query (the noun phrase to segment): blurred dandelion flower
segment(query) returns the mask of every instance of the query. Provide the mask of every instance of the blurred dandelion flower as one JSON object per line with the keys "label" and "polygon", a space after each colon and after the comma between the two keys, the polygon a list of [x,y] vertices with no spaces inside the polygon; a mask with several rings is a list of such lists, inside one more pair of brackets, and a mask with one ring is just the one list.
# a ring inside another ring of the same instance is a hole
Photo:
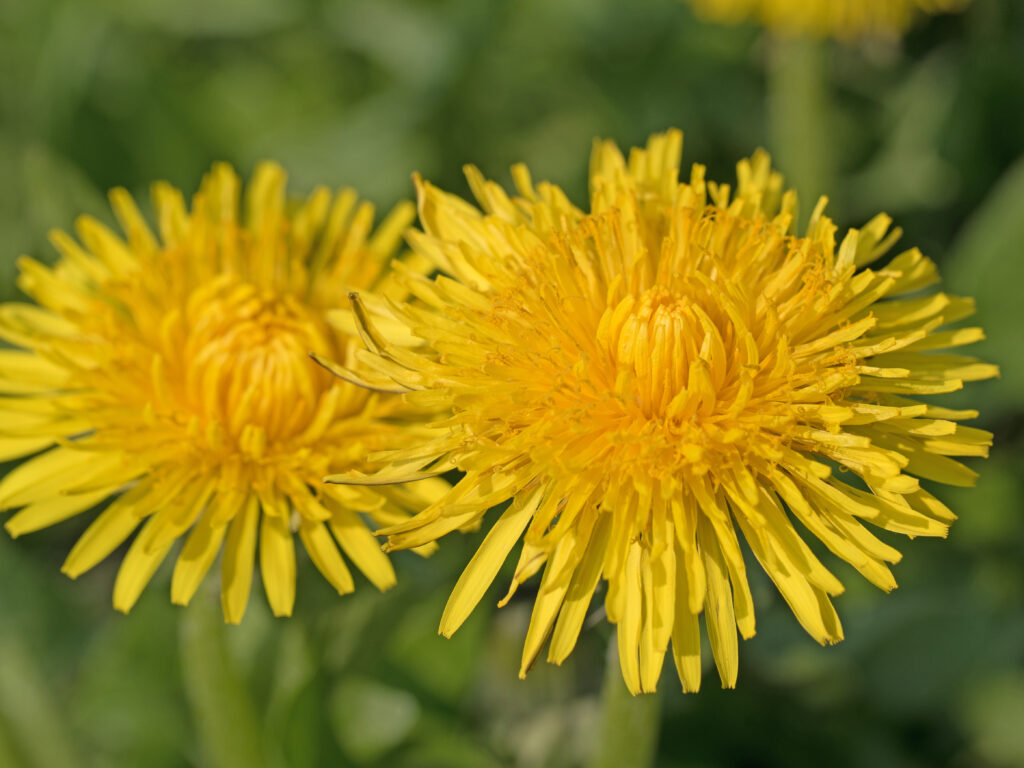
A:
{"label": "blurred dandelion flower", "polygon": [[[62,568],[73,579],[105,558],[141,525],[119,569],[114,590],[114,607],[128,612],[177,538],[188,535],[173,570],[172,601],[186,604],[222,549],[222,605],[227,621],[241,621],[248,601],[257,550],[266,594],[275,615],[289,615],[295,598],[295,531],[318,568],[341,594],[353,590],[353,578],[337,547],[381,590],[395,583],[394,569],[358,513],[367,513],[380,525],[408,519],[406,508],[425,505],[444,483],[411,489],[322,487],[322,476],[358,465],[366,452],[394,445],[409,434],[396,423],[410,414],[398,397],[380,395],[334,378],[308,358],[310,352],[348,359],[351,336],[328,321],[328,312],[354,287],[371,288],[398,301],[405,297],[388,264],[416,211],[410,202],[395,209],[372,236],[373,208],[348,189],[335,196],[321,187],[299,206],[287,205],[283,169],[268,163],[258,168],[244,195],[244,219],[239,220],[240,182],[228,165],[216,165],[188,208],[181,193],[163,182],[153,187],[158,236],[153,234],[129,194],[120,188],[110,194],[125,240],[87,216],[76,222],[81,245],[61,231],[51,236],[62,257],[53,269],[25,257],[20,264],[19,286],[39,304],[10,303],[0,306],[0,337],[22,349],[0,351],[0,458],[7,460],[46,450],[12,470],[0,483],[0,506],[20,509],[5,525],[14,537],[49,526],[113,498],[77,542]],[[407,270],[424,261],[411,256]]]}
{"label": "blurred dandelion flower", "polygon": [[871,35],[896,37],[907,30],[920,13],[935,14],[962,10],[971,0],[688,0],[699,15],[710,20],[732,23],[753,19],[772,29],[788,34],[811,35],[849,39]]}
{"label": "blurred dandelion flower", "polygon": [[553,184],[534,184],[524,166],[512,169],[520,196],[512,198],[473,167],[466,169],[470,186],[483,211],[426,183],[418,182],[421,226],[409,242],[444,273],[433,279],[406,272],[401,279],[418,304],[355,296],[352,310],[382,386],[399,384],[412,404],[449,410],[443,435],[416,447],[374,454],[378,472],[329,478],[342,483],[405,483],[457,468],[466,474],[449,492],[408,521],[386,528],[391,549],[421,546],[452,531],[479,525],[487,510],[508,500],[453,590],[439,629],[450,636],[472,612],[518,540],[524,541],[509,593],[543,568],[521,663],[524,675],[550,637],[548,660],[560,664],[573,649],[596,587],[604,579],[606,617],[617,626],[621,671],[632,693],[654,690],[670,643],[684,690],[698,690],[701,675],[699,617],[702,612],[721,681],[731,688],[738,677],[738,633],[747,639],[755,632],[754,608],[739,538],[743,537],[804,628],[821,644],[838,642],[844,635],[830,598],[844,589],[803,540],[807,532],[885,591],[897,586],[889,567],[901,554],[868,531],[863,522],[910,536],[944,536],[955,515],[920,485],[918,478],[971,486],[976,474],[950,456],[986,456],[991,434],[956,423],[977,414],[927,405],[917,397],[960,389],[964,381],[996,376],[997,368],[961,355],[933,352],[982,339],[980,328],[939,329],[973,313],[971,299],[918,291],[939,281],[934,263],[912,248],[877,269],[866,268],[889,251],[900,234],[883,214],[841,238],[819,201],[804,236],[795,233],[796,198],[762,152],[738,164],[738,188],[706,181],[704,167],[695,164],[687,184],[677,181],[683,135],[671,130],[625,158],[612,142],[597,143],[592,156],[590,213],[578,208]]}

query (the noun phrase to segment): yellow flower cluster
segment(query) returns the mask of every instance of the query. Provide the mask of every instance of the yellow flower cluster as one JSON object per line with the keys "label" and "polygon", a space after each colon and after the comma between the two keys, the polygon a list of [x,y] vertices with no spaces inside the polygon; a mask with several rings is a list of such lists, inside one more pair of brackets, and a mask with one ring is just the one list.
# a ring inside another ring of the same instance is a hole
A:
{"label": "yellow flower cluster", "polygon": [[906,31],[919,14],[936,14],[962,10],[971,0],[689,0],[698,15],[710,20],[729,23],[736,23],[752,19],[771,29],[788,34],[811,35],[849,39],[870,35],[883,36],[896,36]]}
{"label": "yellow flower cluster", "polygon": [[[373,235],[373,209],[348,189],[335,196],[322,187],[294,208],[286,200],[284,171],[267,163],[257,170],[241,204],[241,184],[229,166],[215,166],[188,207],[181,193],[164,183],[153,187],[156,235],[124,189],[110,195],[124,237],[86,216],[77,222],[79,242],[59,231],[51,239],[62,256],[54,268],[23,258],[18,286],[38,303],[0,305],[0,337],[21,349],[0,350],[0,456],[5,460],[39,452],[0,480],[0,506],[19,510],[5,525],[14,537],[49,526],[109,501],[72,550],[62,569],[73,579],[103,560],[141,527],[122,562],[114,589],[114,606],[129,611],[177,538],[188,535],[173,572],[172,601],[187,604],[221,549],[223,609],[228,621],[240,622],[248,602],[257,549],[265,592],[275,615],[290,615],[295,597],[295,534],[320,570],[341,594],[355,585],[337,546],[381,590],[395,584],[394,570],[359,514],[366,513],[380,525],[401,521],[445,487],[440,481],[411,488],[346,488],[322,484],[323,475],[363,465],[366,452],[405,444],[420,417],[398,398],[379,395],[333,378],[310,361],[309,352],[348,359],[351,338],[329,318],[350,289],[366,289],[398,301],[406,297],[387,266],[415,212],[410,203],[397,207]],[[404,261],[410,271],[426,268],[421,258]]]}
{"label": "yellow flower cluster", "polygon": [[[104,506],[65,561],[64,571],[75,578],[131,539],[114,587],[114,606],[128,611],[178,538],[185,538],[172,577],[171,600],[186,604],[220,552],[224,616],[242,620],[257,559],[272,611],[287,616],[295,603],[295,536],[339,594],[355,587],[345,556],[381,590],[395,583],[393,567],[366,523],[382,526],[387,548],[428,552],[443,535],[484,525],[488,533],[453,590],[440,625],[445,636],[457,630],[484,595],[513,549],[522,543],[506,603],[520,584],[542,572],[521,663],[524,675],[548,644],[547,659],[559,664],[571,653],[596,594],[616,628],[622,674],[632,692],[653,691],[670,650],[685,691],[701,683],[701,616],[723,685],[737,682],[738,638],[755,634],[755,616],[743,540],[806,630],[823,645],[843,638],[832,600],[844,587],[804,540],[810,536],[885,591],[897,585],[890,568],[901,556],[868,526],[912,536],[944,536],[955,515],[920,484],[920,479],[970,486],[976,474],[953,457],[986,456],[992,435],[959,423],[977,414],[932,405],[920,399],[996,375],[996,367],[950,351],[983,338],[979,327],[948,327],[973,313],[972,300],[926,289],[939,282],[934,263],[913,248],[882,262],[901,234],[884,214],[841,236],[819,200],[804,231],[796,228],[797,200],[762,151],[739,163],[736,187],[707,180],[700,164],[679,180],[683,134],[670,130],[625,156],[609,141],[593,147],[589,206],[580,209],[558,188],[514,167],[515,197],[471,167],[466,174],[479,208],[417,178],[420,230],[407,230],[416,211],[402,204],[373,232],[373,210],[349,191],[316,190],[301,203],[288,202],[282,169],[263,164],[245,190],[228,166],[215,166],[190,204],[166,183],[154,187],[155,233],[123,189],[110,196],[124,235],[83,217],[76,239],[55,232],[60,258],[53,269],[24,258],[18,285],[36,302],[0,305],[0,336],[17,348],[0,350],[0,459],[30,457],[0,481],[0,506],[17,510],[6,526],[15,537]],[[397,255],[403,233],[414,251]]]}
{"label": "yellow flower cluster", "polygon": [[413,249],[442,272],[435,279],[405,271],[398,278],[411,298],[404,302],[357,297],[352,311],[382,387],[398,385],[410,403],[449,412],[442,435],[422,445],[375,455],[380,471],[329,478],[346,484],[408,483],[455,469],[465,473],[450,491],[410,520],[384,529],[391,550],[425,545],[452,531],[481,523],[489,509],[508,501],[458,582],[442,618],[441,632],[449,636],[467,619],[517,542],[523,544],[506,602],[520,584],[543,569],[522,660],[524,675],[550,638],[548,660],[560,664],[572,650],[595,592],[603,582],[606,617],[617,626],[622,673],[631,692],[654,691],[669,645],[685,690],[697,690],[701,675],[699,618],[702,614],[723,685],[734,686],[738,667],[737,637],[755,633],[754,607],[739,537],[743,538],[806,630],[822,644],[842,640],[842,627],[830,599],[844,587],[804,542],[797,524],[884,591],[897,586],[889,567],[901,554],[871,533],[865,524],[910,536],[944,536],[955,515],[921,485],[918,478],[970,486],[976,474],[951,456],[986,456],[992,434],[957,423],[977,414],[927,405],[919,396],[955,391],[968,381],[995,376],[996,367],[946,351],[983,338],[980,328],[944,328],[974,312],[972,300],[940,293],[918,294],[939,280],[934,263],[913,248],[872,269],[900,237],[883,214],[841,238],[820,200],[803,235],[795,231],[796,198],[762,152],[739,164],[737,188],[708,181],[700,164],[680,183],[681,132],[671,130],[627,158],[609,141],[596,144],[591,162],[589,211],[575,207],[555,185],[533,183],[524,166],[513,168],[517,198],[469,167],[466,176],[482,211],[420,180],[418,184],[421,231],[409,236]]}

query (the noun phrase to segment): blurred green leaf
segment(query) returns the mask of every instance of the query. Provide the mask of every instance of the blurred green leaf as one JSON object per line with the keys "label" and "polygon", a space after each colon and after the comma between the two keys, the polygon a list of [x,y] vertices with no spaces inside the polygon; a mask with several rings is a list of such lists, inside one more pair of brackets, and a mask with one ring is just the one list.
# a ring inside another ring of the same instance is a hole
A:
{"label": "blurred green leaf", "polygon": [[180,655],[186,695],[192,712],[194,726],[199,736],[204,768],[258,768],[266,765],[263,734],[250,693],[233,665],[226,646],[224,623],[219,608],[206,591],[201,591],[189,607],[180,611]]}
{"label": "blurred green leaf", "polygon": [[941,137],[948,124],[955,94],[949,85],[955,63],[946,52],[939,50],[916,64],[904,82],[898,83],[886,97],[885,107],[887,128],[883,134],[882,145],[867,166],[851,179],[851,206],[859,217],[866,219],[881,211],[898,216],[909,210],[938,208],[955,200],[958,192],[959,174],[940,154]]}
{"label": "blurred green leaf", "polygon": [[864,644],[858,659],[869,664],[858,673],[858,682],[867,698],[887,716],[908,720],[936,716],[972,678],[1011,662],[1022,639],[1022,620],[992,615],[985,606],[964,598],[973,595],[968,584],[956,589],[937,590],[930,595],[922,592],[923,585],[915,585],[915,591],[891,596],[880,604],[875,636]]}
{"label": "blurred green leaf", "polygon": [[1016,768],[1024,766],[1024,693],[1024,672],[1018,671],[981,680],[972,685],[964,701],[962,715],[976,751],[981,757],[1002,768]]}
{"label": "blurred green leaf", "polygon": [[14,745],[6,731],[6,724],[0,719],[0,764],[8,768],[26,768],[26,765],[16,753]]}
{"label": "blurred green leaf", "polygon": [[[327,726],[323,703],[323,691],[331,678],[322,669],[317,671],[317,681],[322,681],[323,685],[312,683],[304,688],[295,699],[288,715],[279,746],[281,754],[281,766],[288,768],[317,768],[327,762],[324,755],[336,755],[337,748]],[[275,735],[272,730],[271,739]]]}
{"label": "blurred green leaf", "polygon": [[317,667],[309,644],[305,624],[301,619],[292,619],[281,625],[274,648],[273,671],[266,719],[269,744],[274,745],[277,753],[274,757],[279,766],[291,768],[310,768],[315,765],[316,751],[310,735],[315,733],[317,723],[308,718],[300,724],[304,732],[302,741],[307,742],[300,754],[296,754],[289,739],[291,732],[289,726],[295,723],[295,710],[301,696],[309,687],[314,678],[323,671]]}
{"label": "blurred green leaf", "polygon": [[980,474],[975,488],[944,488],[943,499],[960,515],[950,534],[957,542],[970,546],[989,544],[1002,544],[1018,538],[1024,529],[1024,519],[1021,515],[1020,502],[1024,495],[1024,479],[1020,475],[1019,453],[1010,446],[996,445],[990,459],[977,467]]}
{"label": "blurred green leaf", "polygon": [[[25,149],[21,159],[21,176],[23,183],[25,209],[37,243],[44,242],[49,230],[55,228],[70,230],[78,215],[89,214],[108,222],[113,219],[104,196],[89,180],[87,176],[71,162],[55,153],[43,144],[33,144]],[[55,251],[47,244],[45,252],[30,254],[43,261],[52,261],[55,257]]]}
{"label": "blurred green leaf", "polygon": [[472,662],[478,658],[478,650],[487,627],[487,611],[484,606],[479,606],[461,628],[449,639],[438,636],[437,625],[450,589],[446,586],[406,609],[399,625],[393,629],[385,655],[393,665],[411,678],[414,682],[439,700],[451,704],[459,702],[472,682],[475,670]]}
{"label": "blurred green leaf", "polygon": [[65,0],[55,3],[43,38],[33,52],[32,80],[24,95],[28,111],[23,127],[30,126],[37,139],[49,133],[67,119],[86,96],[103,50],[104,40],[109,33],[109,20],[95,8],[78,0]]}
{"label": "blurred green leaf", "polygon": [[146,595],[127,618],[105,607],[103,619],[85,647],[71,701],[75,722],[80,732],[88,734],[103,766],[175,768],[189,750],[190,730],[180,683],[180,668],[177,662],[176,626],[181,610],[166,603],[164,595]]}
{"label": "blurred green leaf", "polygon": [[[335,600],[319,617],[320,630],[326,641],[323,660],[326,667],[336,671],[345,669],[362,649],[378,602],[376,595],[365,589],[345,596],[343,600]],[[319,573],[309,572],[310,578],[319,578]]]}
{"label": "blurred green leaf", "polygon": [[238,625],[225,625],[225,643],[233,665],[240,676],[250,680],[258,678],[263,685],[269,686],[274,669],[267,662],[277,650],[277,636],[275,630],[281,627],[282,622],[278,622],[272,615],[262,590],[253,589],[246,610],[244,620]]}
{"label": "blurred green leaf", "polygon": [[[418,87],[435,86],[450,73],[460,51],[460,41],[454,38],[454,29],[450,21],[451,11],[438,4],[428,4],[398,0],[351,0],[343,3],[334,3],[327,6],[327,20],[339,39],[356,51],[364,53],[399,79]],[[384,29],[388,30],[387,36],[379,33]]]}
{"label": "blurred green leaf", "polygon": [[976,297],[979,312],[971,321],[984,327],[988,338],[971,348],[970,352],[1000,365],[1002,378],[994,382],[984,382],[973,387],[973,397],[993,409],[1024,409],[1024,356],[1020,351],[1020,335],[1022,318],[1021,287],[1024,283],[1024,217],[1021,213],[1024,199],[1024,157],[1021,157],[1003,176],[983,203],[967,222],[950,252],[946,272],[947,283],[956,293]]}
{"label": "blurred green leaf", "polygon": [[421,729],[423,736],[410,744],[400,755],[393,759],[395,768],[508,768],[508,763],[500,760],[480,742],[473,732],[455,726],[449,722],[433,721]]}
{"label": "blurred green leaf", "polygon": [[340,681],[334,688],[328,702],[330,721],[336,739],[347,755],[360,764],[367,764],[378,760],[397,747],[411,734],[420,716],[420,706],[412,694],[360,676],[349,676]]}
{"label": "blurred green leaf", "polygon": [[184,36],[248,36],[261,34],[280,27],[294,19],[300,4],[279,0],[218,0],[214,4],[201,0],[149,0],[141,3],[130,0],[99,0],[111,15],[131,24],[153,27],[161,31]]}
{"label": "blurred green leaf", "polygon": [[37,661],[19,639],[8,634],[0,635],[0,718],[13,737],[32,768],[75,768],[83,763],[75,749],[66,718],[55,701],[55,694]]}

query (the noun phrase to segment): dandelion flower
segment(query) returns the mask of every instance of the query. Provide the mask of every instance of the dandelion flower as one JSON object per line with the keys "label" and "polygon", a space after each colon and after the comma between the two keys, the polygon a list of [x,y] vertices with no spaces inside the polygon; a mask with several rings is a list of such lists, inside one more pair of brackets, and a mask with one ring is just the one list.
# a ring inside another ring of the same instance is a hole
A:
{"label": "dandelion flower", "polygon": [[683,136],[672,130],[624,157],[612,142],[596,143],[591,162],[589,213],[576,207],[553,184],[534,184],[524,166],[513,168],[518,198],[468,167],[468,182],[483,211],[426,183],[418,182],[421,231],[408,236],[415,251],[438,265],[440,276],[405,273],[400,278],[417,303],[355,297],[352,310],[380,381],[405,389],[408,402],[449,412],[440,435],[414,447],[375,453],[376,473],[329,478],[342,483],[407,483],[457,468],[466,474],[449,491],[410,520],[385,529],[391,550],[425,545],[452,531],[479,525],[489,509],[505,503],[452,592],[439,629],[451,635],[475,608],[517,542],[523,543],[506,602],[520,584],[543,569],[524,647],[521,674],[526,674],[549,638],[548,661],[562,663],[574,647],[592,597],[603,582],[606,618],[616,625],[622,674],[632,693],[654,690],[670,645],[684,690],[698,690],[701,672],[700,614],[723,685],[737,682],[738,635],[753,636],[755,618],[741,536],[807,632],[823,645],[840,641],[844,634],[830,598],[844,587],[804,540],[811,536],[885,591],[897,586],[890,568],[901,556],[864,524],[911,536],[944,536],[955,515],[919,483],[919,478],[970,486],[976,474],[951,456],[986,456],[992,435],[957,423],[977,413],[937,407],[918,400],[997,373],[994,366],[944,351],[983,338],[980,328],[942,328],[973,313],[972,300],[923,290],[939,281],[934,263],[913,248],[872,269],[901,235],[882,214],[840,239],[820,200],[803,235],[795,231],[796,199],[762,151],[739,163],[737,189],[705,180],[705,168],[695,165],[686,184],[677,181]]}
{"label": "dandelion flower", "polygon": [[[61,231],[51,236],[61,258],[52,269],[27,257],[20,262],[19,287],[37,302],[0,305],[0,336],[20,349],[0,349],[0,458],[7,460],[45,451],[14,468],[0,483],[0,507],[18,510],[5,526],[14,537],[49,526],[110,500],[74,546],[62,568],[73,579],[103,560],[141,526],[121,564],[114,588],[114,607],[128,612],[177,539],[186,537],[173,572],[172,601],[186,604],[222,549],[222,602],[226,620],[240,622],[248,601],[257,551],[266,595],[275,615],[289,615],[295,598],[295,532],[316,565],[340,594],[353,590],[353,577],[338,548],[381,590],[394,584],[394,570],[359,513],[367,513],[379,524],[400,522],[445,484],[407,489],[322,487],[323,475],[359,466],[365,452],[392,446],[409,431],[399,426],[410,410],[398,397],[380,395],[334,378],[308,358],[310,352],[347,359],[353,337],[330,322],[328,312],[354,288],[372,289],[399,301],[405,296],[388,264],[415,211],[410,202],[396,208],[372,236],[373,208],[347,189],[336,196],[320,187],[300,205],[288,206],[282,168],[264,163],[247,187],[240,217],[241,182],[227,165],[215,165],[188,208],[181,193],[163,182],[152,188],[158,235],[154,235],[127,191],[114,189],[110,200],[126,237],[85,216],[76,225],[80,243]],[[423,259],[412,257],[405,269],[414,270]]]}
{"label": "dandelion flower", "polygon": [[935,14],[962,10],[971,0],[689,0],[698,15],[711,20],[732,23],[753,19],[772,29],[789,34],[822,36],[849,39],[872,35],[893,37],[904,33],[920,13]]}

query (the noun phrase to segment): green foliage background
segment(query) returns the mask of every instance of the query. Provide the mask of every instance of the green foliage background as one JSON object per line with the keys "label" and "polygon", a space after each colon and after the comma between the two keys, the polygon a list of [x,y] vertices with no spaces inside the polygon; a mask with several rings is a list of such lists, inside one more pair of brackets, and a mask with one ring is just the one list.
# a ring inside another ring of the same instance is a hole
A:
{"label": "green foliage background", "polygon": [[662,709],[656,765],[692,768],[838,766],[904,768],[1024,766],[1024,526],[1022,477],[1024,390],[1020,291],[1024,275],[1024,2],[980,0],[965,15],[929,20],[898,45],[845,46],[779,41],[755,29],[704,26],[673,0],[0,0],[0,295],[14,298],[14,261],[21,252],[52,259],[45,233],[85,211],[110,220],[103,192],[120,184],[143,196],[150,181],[163,178],[191,191],[212,161],[224,158],[247,173],[260,158],[278,158],[290,171],[295,192],[319,183],[354,186],[383,207],[411,193],[411,170],[464,193],[459,167],[470,160],[501,180],[518,159],[582,200],[590,141],[604,135],[628,146],[672,124],[686,130],[685,162],[706,162],[713,178],[732,180],[735,160],[765,145],[808,200],[827,189],[837,221],[852,226],[885,209],[906,229],[905,239],[940,261],[950,291],[976,295],[989,337],[982,352],[1003,367],[1003,379],[971,387],[957,400],[979,404],[998,441],[976,490],[940,492],[961,516],[948,541],[901,542],[900,589],[885,597],[842,567],[849,592],[838,600],[848,640],[825,650],[808,638],[764,579],[755,584],[759,634],[742,646],[739,690],[721,692],[709,667],[703,693],[684,697],[667,667],[662,701],[600,703],[608,630],[601,621],[586,630],[575,655],[562,669],[539,665],[524,683],[515,678],[531,597],[528,590],[502,612],[492,610],[501,582],[453,641],[434,634],[448,588],[480,537],[449,538],[430,562],[399,554],[400,587],[381,597],[365,581],[354,595],[338,600],[307,562],[302,564],[296,617],[273,621],[257,587],[243,627],[223,626],[214,576],[187,611],[169,606],[165,569],[129,618],[113,613],[109,599],[117,557],[72,584],[58,567],[85,518],[18,541],[0,538],[0,766],[14,768],[387,766],[391,768],[562,767],[601,764],[598,745],[646,707]]}

